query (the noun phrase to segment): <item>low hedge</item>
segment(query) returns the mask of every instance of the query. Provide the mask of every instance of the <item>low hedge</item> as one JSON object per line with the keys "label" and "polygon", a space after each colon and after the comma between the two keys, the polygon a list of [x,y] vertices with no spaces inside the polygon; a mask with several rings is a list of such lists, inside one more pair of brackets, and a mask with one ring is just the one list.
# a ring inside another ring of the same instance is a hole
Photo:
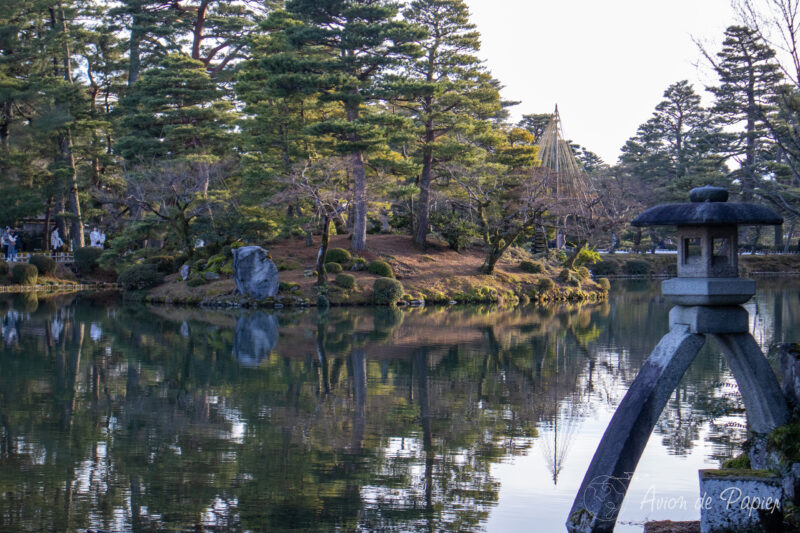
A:
{"label": "low hedge", "polygon": [[22,264],[15,264],[11,271],[13,282],[22,285],[35,285],[38,280],[38,269],[35,265],[21,263]]}
{"label": "low hedge", "polygon": [[29,262],[30,264],[36,267],[39,275],[52,276],[55,274],[57,265],[55,260],[49,257],[42,255],[31,255]]}
{"label": "low hedge", "polygon": [[632,259],[625,262],[624,267],[625,273],[629,275],[649,275],[651,271],[651,265],[649,261],[643,260]]}
{"label": "low hedge", "polygon": [[333,248],[328,250],[325,256],[325,263],[332,262],[342,264],[350,263],[352,257],[349,251],[345,249],[341,248]]}
{"label": "low hedge", "polygon": [[150,288],[160,284],[163,280],[163,276],[158,272],[157,265],[153,264],[140,264],[132,266],[121,273],[118,278],[118,281],[125,290],[140,290]]}
{"label": "low hedge", "polygon": [[393,305],[402,298],[404,291],[403,287],[400,281],[386,277],[376,279],[373,285],[373,300],[375,304],[382,305]]}
{"label": "low hedge", "polygon": [[0,261],[0,277],[4,277],[8,275],[10,271],[10,268],[8,263],[4,261]]}
{"label": "low hedge", "polygon": [[544,272],[544,267],[540,262],[527,260],[520,261],[519,267],[523,272],[536,274]]}
{"label": "low hedge", "polygon": [[537,284],[537,290],[544,292],[552,290],[556,286],[552,279],[548,278],[541,278]]}
{"label": "low hedge", "polygon": [[390,278],[394,277],[393,271],[391,267],[386,261],[377,260],[369,263],[367,270],[371,273],[380,276]]}
{"label": "low hedge", "polygon": [[325,263],[325,268],[328,273],[332,274],[336,274],[341,273],[343,269],[341,264],[337,262],[327,262],[329,263]]}
{"label": "low hedge", "polygon": [[354,289],[356,286],[356,280],[354,276],[350,274],[346,274],[342,273],[337,275],[335,279],[335,284],[338,286],[348,290]]}
{"label": "low hedge", "polygon": [[92,272],[97,268],[99,259],[103,252],[102,249],[95,247],[82,247],[84,248],[79,248],[74,251],[74,264],[78,273],[85,274]]}

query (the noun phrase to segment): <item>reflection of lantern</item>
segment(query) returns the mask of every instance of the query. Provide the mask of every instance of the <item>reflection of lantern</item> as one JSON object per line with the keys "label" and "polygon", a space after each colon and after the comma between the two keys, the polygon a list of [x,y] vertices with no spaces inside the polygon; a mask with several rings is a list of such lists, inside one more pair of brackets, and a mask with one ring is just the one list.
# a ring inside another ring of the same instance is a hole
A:
{"label": "reflection of lantern", "polygon": [[783,222],[782,218],[767,207],[746,203],[727,203],[728,192],[722,188],[707,186],[693,189],[690,193],[690,203],[662,205],[651,208],[634,219],[631,224],[635,226],[677,226],[678,246],[678,277],[665,281],[662,286],[662,293],[675,303],[682,305],[733,305],[746,302],[755,292],[755,285],[753,281],[738,277],[738,225],[777,225]]}

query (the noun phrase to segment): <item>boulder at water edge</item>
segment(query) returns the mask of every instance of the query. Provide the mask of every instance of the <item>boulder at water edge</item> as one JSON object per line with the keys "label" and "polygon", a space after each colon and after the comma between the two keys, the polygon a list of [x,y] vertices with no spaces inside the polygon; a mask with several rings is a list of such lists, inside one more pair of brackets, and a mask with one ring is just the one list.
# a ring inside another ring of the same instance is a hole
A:
{"label": "boulder at water edge", "polygon": [[247,246],[234,249],[233,254],[234,260],[233,264],[235,284],[239,293],[246,297],[259,300],[270,297],[274,297],[277,293],[279,284],[277,267],[270,259],[266,250],[258,246]]}

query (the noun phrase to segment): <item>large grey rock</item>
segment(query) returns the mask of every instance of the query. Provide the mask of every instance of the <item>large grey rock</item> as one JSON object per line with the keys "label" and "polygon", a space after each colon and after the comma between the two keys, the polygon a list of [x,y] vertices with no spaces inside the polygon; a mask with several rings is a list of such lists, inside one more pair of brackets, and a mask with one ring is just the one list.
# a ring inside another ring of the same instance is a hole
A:
{"label": "large grey rock", "polygon": [[274,297],[277,293],[279,284],[277,267],[270,259],[266,250],[258,246],[247,246],[233,250],[234,264],[233,262],[235,284],[237,289],[243,296],[259,300],[270,297]]}
{"label": "large grey rock", "polygon": [[242,366],[255,367],[268,355],[278,342],[279,334],[279,324],[277,318],[273,315],[261,311],[241,315],[238,320],[235,331],[233,353]]}

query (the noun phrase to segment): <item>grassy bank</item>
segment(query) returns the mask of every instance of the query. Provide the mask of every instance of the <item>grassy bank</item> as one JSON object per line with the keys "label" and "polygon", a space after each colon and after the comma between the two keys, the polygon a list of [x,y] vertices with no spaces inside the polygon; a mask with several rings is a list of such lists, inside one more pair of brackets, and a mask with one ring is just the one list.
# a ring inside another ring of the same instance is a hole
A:
{"label": "grassy bank", "polygon": [[[542,302],[563,301],[594,301],[604,299],[607,292],[600,284],[586,276],[586,272],[565,272],[560,264],[534,259],[520,249],[511,250],[499,263],[493,275],[479,274],[485,256],[481,249],[475,248],[458,253],[442,245],[434,244],[423,250],[414,247],[408,236],[392,235],[370,235],[369,250],[360,255],[364,265],[376,261],[384,261],[390,266],[396,279],[402,283],[404,292],[403,301],[414,305],[423,301],[427,304],[466,303],[500,303],[512,305],[533,300]],[[278,268],[281,290],[275,299],[262,302],[248,302],[236,294],[234,281],[227,274],[202,284],[183,282],[177,274],[168,275],[165,283],[145,292],[132,293],[128,296],[151,302],[196,305],[315,305],[317,298],[316,277],[314,269],[318,247],[305,245],[302,239],[284,241],[266,246]],[[374,303],[373,284],[381,277],[366,270],[348,269],[343,272],[353,277],[351,287],[337,279],[337,274],[329,273],[327,296],[332,305],[370,305]],[[332,236],[330,248],[349,248],[349,242],[345,236]],[[537,272],[525,271],[524,261],[535,263]]]}

